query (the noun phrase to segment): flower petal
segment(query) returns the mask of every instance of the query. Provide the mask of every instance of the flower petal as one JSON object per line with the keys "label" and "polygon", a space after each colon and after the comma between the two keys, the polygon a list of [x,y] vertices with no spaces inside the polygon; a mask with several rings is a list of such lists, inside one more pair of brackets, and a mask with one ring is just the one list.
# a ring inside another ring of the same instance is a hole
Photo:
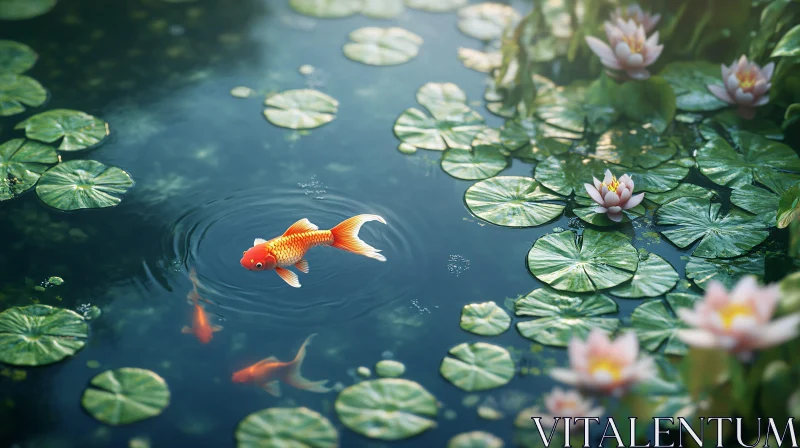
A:
{"label": "flower petal", "polygon": [[616,206],[620,203],[620,199],[616,192],[613,192],[609,191],[604,197],[604,204],[607,208],[610,207]]}
{"label": "flower petal", "polygon": [[565,384],[573,385],[577,385],[580,381],[580,377],[575,371],[567,369],[561,368],[554,368],[550,370],[550,375],[552,378]]}
{"label": "flower petal", "polygon": [[621,222],[623,217],[623,216],[621,212],[613,213],[610,211],[607,213],[607,217],[611,220],[615,222]]}
{"label": "flower petal", "polygon": [[626,209],[630,209],[635,207],[639,205],[642,201],[644,197],[644,193],[639,193],[639,194],[632,196],[627,202],[624,208]]}
{"label": "flower petal", "polygon": [[712,348],[717,347],[718,341],[714,334],[704,330],[698,329],[682,329],[677,331],[677,336],[685,343],[691,346],[703,348]]}
{"label": "flower petal", "polygon": [[585,189],[591,198],[597,203],[602,206],[606,205],[605,204],[602,197],[597,189],[591,185],[587,183],[585,184],[584,185]]}
{"label": "flower petal", "polygon": [[800,314],[793,314],[775,320],[764,326],[761,329],[756,335],[758,343],[758,348],[763,348],[776,345],[794,338],[798,335],[800,323]]}
{"label": "flower petal", "polygon": [[753,104],[754,98],[753,94],[748,92],[744,92],[742,88],[738,88],[735,93],[734,96],[737,104],[745,106],[749,106]]}
{"label": "flower petal", "polygon": [[638,69],[630,69],[625,71],[629,77],[635,80],[645,80],[649,78],[650,74],[648,70],[643,68]]}
{"label": "flower petal", "polygon": [[763,67],[761,71],[763,76],[765,77],[767,81],[770,81],[774,72],[775,64],[774,62],[769,63]]}
{"label": "flower petal", "polygon": [[729,95],[727,90],[722,86],[718,84],[709,84],[705,87],[716,97],[721,100],[729,104],[735,104],[734,99]]}
{"label": "flower petal", "polygon": [[600,58],[603,65],[609,68],[617,70],[621,69],[616,57],[610,46],[609,46],[598,38],[592,36],[588,36],[584,39],[592,51]]}

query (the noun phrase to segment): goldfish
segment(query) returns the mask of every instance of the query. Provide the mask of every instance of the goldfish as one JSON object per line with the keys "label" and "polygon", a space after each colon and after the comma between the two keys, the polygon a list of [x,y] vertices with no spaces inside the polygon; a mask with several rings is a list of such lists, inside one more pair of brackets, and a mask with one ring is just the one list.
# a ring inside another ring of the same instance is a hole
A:
{"label": "goldfish", "polygon": [[253,383],[257,384],[270,394],[276,397],[281,397],[280,381],[295,388],[312,392],[324,393],[333,390],[325,385],[329,380],[311,381],[301,376],[302,363],[306,355],[306,349],[313,337],[318,334],[314,333],[308,336],[301,346],[293,360],[286,362],[279,361],[276,357],[271,356],[233,374],[232,379],[233,383]]}
{"label": "goldfish", "polygon": [[289,285],[297,288],[301,287],[297,274],[285,268],[293,266],[305,274],[309,272],[309,262],[304,258],[307,251],[311,248],[317,246],[330,246],[358,254],[381,261],[386,261],[385,257],[378,252],[382,252],[367,244],[358,237],[358,233],[363,224],[370,221],[378,221],[386,225],[386,220],[377,215],[363,214],[349,218],[329,230],[321,230],[305,218],[301,219],[293,224],[280,236],[267,241],[261,238],[256,238],[251,248],[243,252],[243,256],[240,262],[243,267],[252,271],[274,270]]}
{"label": "goldfish", "polygon": [[198,282],[195,269],[193,268],[190,273],[190,278],[193,284],[193,288],[186,297],[194,304],[194,312],[192,318],[192,327],[184,326],[181,331],[183,334],[194,334],[200,342],[204,344],[209,343],[212,338],[213,333],[222,330],[222,326],[209,323],[208,317],[204,309],[199,302],[201,298],[197,289]]}

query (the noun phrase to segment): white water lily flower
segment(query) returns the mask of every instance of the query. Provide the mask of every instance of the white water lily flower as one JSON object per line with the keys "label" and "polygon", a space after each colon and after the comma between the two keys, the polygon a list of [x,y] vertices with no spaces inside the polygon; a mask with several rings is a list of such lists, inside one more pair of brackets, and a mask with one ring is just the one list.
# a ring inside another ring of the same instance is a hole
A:
{"label": "white water lily flower", "polygon": [[758,64],[748,61],[746,56],[742,55],[738,61],[734,61],[728,68],[722,63],[721,68],[722,79],[724,86],[716,84],[708,84],[707,88],[715,96],[726,103],[738,106],[737,112],[742,118],[751,119],[755,117],[755,108],[765,105],[770,101],[767,93],[771,87],[770,81],[774,71],[775,65],[773,61],[761,68]]}
{"label": "white water lily flower", "polygon": [[[608,69],[614,71],[624,71],[630,78],[638,80],[648,79],[651,75],[646,68],[657,60],[663,49],[663,45],[658,44],[659,35],[657,30],[650,38],[646,38],[645,28],[631,19],[627,20],[617,19],[614,23],[608,22],[603,23],[608,40],[608,44],[593,36],[586,36],[586,41],[592,51],[599,56],[603,65]],[[618,77],[614,72],[608,72],[611,76]]]}
{"label": "white water lily flower", "polygon": [[[585,398],[576,390],[565,391],[560,388],[555,387],[550,394],[544,397],[544,401],[547,414],[541,417],[541,423],[543,428],[552,428],[556,417],[561,417],[556,428],[563,429],[565,422],[564,418],[602,417],[604,412],[604,407],[593,407],[592,400]],[[570,425],[577,429],[583,427],[583,420],[573,420]]]}
{"label": "white water lily flower", "polygon": [[618,19],[627,20],[633,20],[637,25],[641,25],[644,29],[645,33],[650,33],[656,26],[660,20],[661,16],[660,14],[652,15],[648,12],[643,11],[641,7],[637,4],[632,4],[624,8],[618,7],[611,15],[612,22],[616,22]]}
{"label": "white water lily flower", "polygon": [[797,336],[800,324],[800,313],[794,314],[770,322],[780,297],[779,285],[775,284],[760,287],[753,276],[746,276],[739,281],[730,293],[717,281],[710,281],[703,300],[695,304],[694,309],[679,308],[676,313],[693,329],[679,330],[678,337],[689,345],[702,348],[720,348],[736,354],[745,359],[749,358],[753,350],[760,349],[780,344]]}
{"label": "white water lily flower", "polygon": [[576,387],[616,396],[620,396],[636,383],[652,378],[655,373],[653,361],[650,357],[639,358],[639,344],[635,333],[629,331],[611,341],[608,335],[602,330],[595,328],[589,334],[585,342],[576,337],[571,338],[568,348],[570,364],[570,369],[557,368],[551,370],[551,376],[557,380]]}
{"label": "white water lily flower", "polygon": [[606,170],[603,182],[593,177],[594,186],[587,183],[583,185],[590,196],[599,206],[595,208],[595,213],[605,213],[611,221],[620,222],[623,216],[621,211],[630,209],[640,204],[644,197],[644,193],[640,193],[632,197],[634,187],[634,183],[631,177],[625,174],[618,179],[612,174],[610,170]]}

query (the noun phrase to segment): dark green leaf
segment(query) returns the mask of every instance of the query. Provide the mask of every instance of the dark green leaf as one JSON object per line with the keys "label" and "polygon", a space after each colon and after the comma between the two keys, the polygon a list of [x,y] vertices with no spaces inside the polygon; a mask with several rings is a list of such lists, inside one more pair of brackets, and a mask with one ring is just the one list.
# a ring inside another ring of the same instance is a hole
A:
{"label": "dark green leaf", "polygon": [[676,95],[677,109],[688,111],[709,111],[727,107],[726,103],[715,97],[707,88],[707,84],[717,84],[722,85],[721,70],[719,65],[704,61],[678,61],[668,64],[659,74],[669,83]]}
{"label": "dark green leaf", "polygon": [[672,121],[675,114],[677,102],[675,93],[665,79],[655,76],[643,81],[628,81],[620,87],[620,97],[619,106],[623,114],[632,121],[644,124],[651,124],[657,133],[663,133]]}

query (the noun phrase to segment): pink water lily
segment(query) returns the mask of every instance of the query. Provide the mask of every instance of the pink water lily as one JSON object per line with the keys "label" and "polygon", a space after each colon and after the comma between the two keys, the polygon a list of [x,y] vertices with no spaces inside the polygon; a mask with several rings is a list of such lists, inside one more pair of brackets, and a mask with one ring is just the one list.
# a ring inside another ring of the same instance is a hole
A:
{"label": "pink water lily", "polygon": [[[565,391],[558,387],[555,387],[550,394],[544,397],[544,401],[547,414],[541,416],[541,423],[543,428],[552,428],[555,421],[555,417],[563,417],[559,421],[557,427],[560,429],[564,427],[565,422],[563,418],[602,417],[604,412],[604,407],[593,407],[592,400],[585,398],[576,390]],[[583,426],[583,420],[573,420],[571,426],[577,429]]]}
{"label": "pink water lily", "polygon": [[694,309],[682,308],[677,310],[678,317],[694,328],[678,331],[678,337],[691,346],[703,348],[719,348],[736,354],[745,359],[749,358],[753,350],[774,346],[797,336],[800,324],[800,313],[787,316],[771,321],[780,296],[779,286],[775,284],[760,287],[753,276],[746,276],[739,281],[730,293],[717,281],[710,281],[702,301],[696,303]]}
{"label": "pink water lily", "polygon": [[624,71],[630,78],[638,80],[648,79],[651,75],[646,68],[657,60],[663,49],[663,45],[658,44],[659,35],[657,31],[647,38],[644,27],[631,19],[625,20],[618,17],[614,23],[608,22],[603,23],[608,40],[608,44],[593,36],[586,36],[586,41],[592,51],[599,56],[602,64],[606,67],[609,74],[614,77],[618,77],[613,71]]}
{"label": "pink water lily", "polygon": [[608,335],[602,330],[595,328],[589,334],[585,342],[574,336],[568,345],[568,352],[570,363],[570,369],[555,368],[551,370],[551,376],[558,381],[581,388],[616,396],[620,396],[636,383],[652,378],[655,373],[653,361],[650,357],[639,358],[639,346],[637,336],[632,332],[627,332],[611,341]]}
{"label": "pink water lily", "polygon": [[618,179],[612,174],[610,170],[606,170],[603,182],[593,177],[594,186],[587,183],[583,185],[590,196],[599,206],[595,208],[595,213],[605,213],[611,221],[619,222],[623,219],[622,211],[630,209],[640,204],[644,197],[644,193],[640,193],[632,197],[634,187],[634,183],[631,177],[625,174]]}
{"label": "pink water lily", "polygon": [[637,4],[632,4],[623,9],[619,7],[611,14],[611,18],[614,23],[618,19],[627,20],[629,19],[634,21],[637,25],[641,25],[644,29],[645,33],[650,33],[655,28],[662,15],[658,14],[652,15],[648,12],[643,11],[641,7]]}
{"label": "pink water lily", "polygon": [[707,85],[708,90],[715,96],[726,103],[738,106],[737,112],[742,118],[751,119],[755,117],[755,108],[765,105],[769,102],[768,92],[771,86],[770,82],[775,66],[772,61],[762,68],[757,64],[748,61],[746,56],[742,55],[739,60],[734,62],[728,67],[721,65],[721,72],[724,85],[712,84]]}

